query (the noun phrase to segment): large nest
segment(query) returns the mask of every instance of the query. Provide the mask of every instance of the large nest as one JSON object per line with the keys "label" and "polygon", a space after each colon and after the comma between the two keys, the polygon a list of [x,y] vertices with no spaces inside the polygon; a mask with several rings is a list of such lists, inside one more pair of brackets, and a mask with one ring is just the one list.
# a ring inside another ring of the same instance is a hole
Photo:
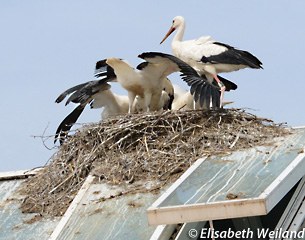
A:
{"label": "large nest", "polygon": [[106,120],[96,124],[85,125],[72,136],[68,138],[53,157],[51,162],[35,176],[28,180],[22,191],[26,196],[22,206],[23,212],[34,212],[46,215],[59,216],[63,214],[78,191],[89,173],[98,176],[100,180],[112,184],[126,185],[129,193],[133,191],[152,191],[160,188],[166,183],[176,180],[195,160],[205,155],[227,154],[233,151],[271,143],[275,137],[281,136],[289,132],[279,124],[275,124],[271,120],[260,118],[239,109],[216,111],[183,111],[155,113],[120,116]]}

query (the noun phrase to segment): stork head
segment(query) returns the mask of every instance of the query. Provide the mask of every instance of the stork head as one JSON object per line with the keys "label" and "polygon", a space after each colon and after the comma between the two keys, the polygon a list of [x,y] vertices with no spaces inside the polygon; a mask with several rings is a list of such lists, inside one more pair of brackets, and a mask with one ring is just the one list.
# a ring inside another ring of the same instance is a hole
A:
{"label": "stork head", "polygon": [[177,28],[178,27],[183,23],[184,23],[185,20],[184,19],[182,16],[177,16],[173,19],[172,23],[172,27]]}
{"label": "stork head", "polygon": [[165,93],[166,93],[166,100],[163,95],[162,98],[164,100],[163,109],[166,110],[170,110],[172,109],[172,105],[174,98],[174,88],[170,80],[171,79],[165,78],[163,80],[163,89],[162,94]]}
{"label": "stork head", "polygon": [[121,61],[121,59],[117,58],[110,58],[106,59],[106,64],[107,64],[112,67],[114,64],[119,64]]}
{"label": "stork head", "polygon": [[177,16],[173,19],[172,24],[172,25],[167,33],[163,39],[160,43],[161,44],[165,41],[170,34],[175,31],[178,27],[184,23],[184,18],[181,16]]}

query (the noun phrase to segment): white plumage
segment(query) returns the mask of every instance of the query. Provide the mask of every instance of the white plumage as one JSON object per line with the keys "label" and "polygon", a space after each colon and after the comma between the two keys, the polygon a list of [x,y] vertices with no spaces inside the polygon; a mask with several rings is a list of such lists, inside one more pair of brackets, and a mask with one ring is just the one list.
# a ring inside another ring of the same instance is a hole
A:
{"label": "white plumage", "polygon": [[172,109],[175,110],[188,110],[199,109],[200,107],[200,105],[194,101],[194,99],[190,92],[185,90],[181,88],[177,85],[174,85],[174,92],[175,92],[174,96],[174,100],[172,104]]}
{"label": "white plumage", "polygon": [[[174,96],[174,100],[172,104],[172,110],[191,110],[206,109],[206,107],[205,106],[201,107],[198,102],[195,102],[193,97],[190,92],[183,89],[179,86],[178,85],[174,85],[174,92],[175,92]],[[224,101],[223,103],[223,107],[224,106],[234,103],[231,101]]]}
{"label": "white plumage", "polygon": [[174,72],[180,72],[183,80],[186,81],[191,88],[191,94],[195,95],[195,100],[200,102],[200,105],[205,105],[209,108],[211,104],[214,108],[219,106],[218,102],[219,89],[215,86],[207,81],[204,75],[202,78],[192,67],[178,58],[168,54],[153,52],[146,52],[138,56],[146,61],[138,65],[136,69],[132,67],[126,62],[118,58],[110,58],[99,61],[96,64],[96,75],[101,83],[112,82],[119,82],[122,87],[128,92],[129,102],[129,114],[133,111],[132,107],[137,95],[144,100],[143,111],[155,111],[159,109],[159,103],[163,89],[168,92],[170,99],[173,94],[171,83],[167,80],[167,76]]}
{"label": "white plumage", "polygon": [[[157,105],[155,107],[156,110],[153,111],[157,111],[167,108],[169,100],[170,102],[170,97],[168,93],[166,91],[162,91],[161,96],[157,103],[156,103]],[[146,108],[145,104],[144,99],[139,96],[136,96],[133,106],[133,111],[137,113],[141,112],[145,112],[146,111],[145,107]],[[128,101],[128,97],[127,100]],[[128,102],[126,103],[128,104]]]}
{"label": "white plumage", "polygon": [[[159,110],[159,104],[163,89],[168,89],[168,91],[171,91],[169,85],[171,85],[170,81],[165,77],[167,76],[164,72],[163,68],[152,66],[152,64],[140,65],[135,69],[126,62],[118,58],[109,58],[105,61],[103,60],[98,62],[97,65],[98,66],[96,70],[102,69],[100,74],[100,70],[97,75],[98,77],[102,74],[104,76],[105,65],[101,65],[99,62],[102,62],[108,65],[108,68],[111,67],[115,76],[115,80],[113,78],[109,81],[116,81],[128,92],[129,104],[129,113],[133,112],[133,106],[136,96],[143,99],[143,107],[144,111],[155,111]],[[106,77],[105,81],[107,82],[109,80]],[[169,95],[174,93],[168,92]]]}
{"label": "white plumage", "polygon": [[114,116],[128,113],[129,103],[128,97],[124,95],[119,95],[114,93],[110,90],[106,90],[100,92],[94,96],[93,100],[90,105],[92,109],[104,108],[101,114],[101,119],[105,119],[111,116]]}
{"label": "white plumage", "polygon": [[[194,97],[195,101],[202,106],[217,108],[219,105],[219,87],[209,83],[205,77],[201,77],[193,68],[181,60],[171,55],[157,52],[146,52],[138,56],[146,61],[138,65],[136,69],[132,68],[128,63],[118,58],[109,58],[96,62],[96,71],[95,76],[99,79],[77,85],[64,91],[56,100],[57,103],[61,102],[66,96],[70,95],[66,103],[73,102],[79,104],[61,123],[57,129],[55,137],[55,143],[58,137],[62,142],[66,135],[83,111],[86,105],[90,103],[92,108],[104,107],[102,114],[102,118],[106,118],[110,116],[138,111],[157,111],[161,109],[171,109],[171,104],[173,100],[174,92],[173,86],[167,78],[168,75],[174,72],[180,72],[182,79],[191,87],[190,92]],[[118,82],[124,89],[128,91],[128,97],[114,94],[110,89],[108,82]]]}
{"label": "white plumage", "polygon": [[209,36],[206,36],[193,40],[182,41],[185,29],[185,19],[181,16],[176,16],[174,19],[171,27],[161,42],[162,44],[173,31],[178,30],[172,41],[171,46],[174,55],[189,64],[201,75],[205,75],[211,81],[215,80],[221,88],[221,98],[223,98],[223,92],[226,90],[224,85],[217,75],[223,72],[229,72],[234,71],[248,67],[253,68],[262,68],[262,63],[257,58],[247,51],[239,50],[229,45],[217,42]]}
{"label": "white plumage", "polygon": [[[127,114],[129,110],[129,98],[125,95],[121,95],[113,93],[110,89],[111,86],[107,83],[101,83],[100,81],[96,80],[77,85],[67,90],[60,95],[56,100],[57,103],[59,103],[67,96],[71,94],[66,103],[67,106],[70,102],[79,103],[79,104],[60,124],[57,129],[54,143],[58,138],[61,144],[65,138],[67,133],[82,113],[86,105],[90,103],[91,108],[95,109],[102,108],[101,118],[105,119],[109,117],[118,115]],[[156,111],[160,110],[168,106],[168,102],[170,97],[173,93],[173,87],[168,79],[164,79],[162,82],[161,87],[170,92],[168,92],[161,90],[161,95],[156,107]],[[144,98],[138,96],[133,103],[132,108],[132,112],[140,112],[146,110]]]}

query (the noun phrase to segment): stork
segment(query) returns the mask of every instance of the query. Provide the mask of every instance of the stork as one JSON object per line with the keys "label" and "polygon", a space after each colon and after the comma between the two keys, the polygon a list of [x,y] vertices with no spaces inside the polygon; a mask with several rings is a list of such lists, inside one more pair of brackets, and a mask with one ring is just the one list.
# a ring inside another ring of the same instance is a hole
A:
{"label": "stork", "polygon": [[[194,99],[199,102],[202,107],[204,105],[210,108],[210,102],[213,108],[218,108],[220,105],[219,98],[220,94],[219,90],[220,90],[219,86],[209,82],[204,76],[199,76],[197,72],[190,66],[180,59],[169,54],[154,52],[147,52],[139,55],[138,57],[143,59],[146,61],[138,65],[136,69],[132,68],[129,64],[118,58],[110,58],[97,62],[96,67],[96,75],[102,82],[117,81],[128,91],[129,103],[129,113],[131,112],[134,100],[137,95],[144,99],[144,105],[147,111],[152,110],[159,100],[164,86],[164,79],[173,72],[180,72],[183,80],[191,87],[190,92],[194,95]],[[116,75],[115,80],[111,75]]]}
{"label": "stork", "polygon": [[[129,101],[128,97],[124,95],[120,95],[113,93],[110,89],[111,86],[107,83],[100,83],[102,82],[97,80],[95,81],[91,81],[77,85],[64,91],[54,102],[59,103],[64,100],[64,98],[71,94],[71,95],[66,102],[66,105],[71,102],[80,104],[60,123],[57,129],[55,135],[54,144],[59,138],[60,144],[62,144],[68,132],[76,121],[82,113],[87,104],[90,104],[91,109],[104,108],[101,114],[102,119],[105,119],[109,117],[128,113],[129,105]],[[170,82],[167,78],[165,83],[166,87],[164,88],[170,92],[162,91],[161,99],[159,101],[158,110],[162,109],[166,109],[171,104],[170,100],[173,93],[173,88],[170,83]],[[134,103],[133,108],[138,111],[142,111],[144,99],[138,97]]]}
{"label": "stork", "polygon": [[215,108],[219,108],[220,104],[219,98],[220,94],[220,88],[216,85],[210,82],[206,79],[204,75],[200,76],[192,67],[180,59],[172,55],[158,52],[146,52],[137,56],[148,62],[147,67],[147,73],[157,72],[159,74],[166,76],[174,72],[180,72],[181,79],[184,81],[190,86],[190,93],[193,95],[195,102],[198,102],[200,106],[204,106],[206,109]]}
{"label": "stork", "polygon": [[[73,87],[63,92],[56,100],[57,103],[61,102],[66,96],[70,95],[65,105],[71,102],[80,103],[61,123],[57,129],[54,143],[58,138],[63,139],[66,133],[78,119],[87,104],[91,103],[91,107],[102,106],[97,103],[95,99],[101,98],[103,94],[109,93],[107,98],[114,98],[109,95],[111,92],[109,82],[119,82],[128,92],[128,113],[132,113],[136,95],[142,101],[142,105],[145,110],[156,110],[160,109],[160,104],[165,105],[165,99],[162,103],[163,91],[167,92],[170,104],[166,103],[169,109],[173,98],[173,88],[167,76],[174,72],[180,72],[181,77],[190,87],[190,91],[193,96],[195,101],[209,110],[210,106],[217,109],[220,105],[219,99],[220,89],[217,85],[209,82],[204,76],[199,76],[197,72],[190,66],[178,58],[169,54],[154,52],[145,52],[138,56],[146,61],[138,65],[137,69],[133,69],[129,64],[118,58],[109,58],[96,62],[96,76],[98,80],[86,82]],[[119,110],[114,111],[119,114]],[[115,107],[109,108],[109,111]],[[111,104],[114,106],[119,104]]]}
{"label": "stork", "polygon": [[174,85],[174,100],[172,105],[172,109],[175,110],[188,110],[199,109],[199,104],[195,102],[194,103],[194,99],[190,92],[185,90],[181,88],[177,85]]}
{"label": "stork", "polygon": [[[169,95],[166,91],[162,90],[161,96],[157,104],[157,109],[154,111],[165,110],[171,110],[172,108],[172,104],[174,99],[174,95]],[[144,112],[146,111],[146,105],[145,107],[144,99],[139,96],[136,96],[132,109],[137,113]],[[127,105],[128,103],[128,98],[126,95],[127,99]]]}
{"label": "stork", "polygon": [[[61,145],[68,132],[72,126],[77,120],[82,113],[86,105],[94,101],[94,97],[100,94],[104,95],[108,93],[108,98],[111,97],[111,91],[109,90],[111,86],[107,83],[101,83],[98,81],[90,81],[80,84],[68,89],[58,96],[58,97],[54,102],[58,103],[62,102],[67,96],[71,94],[67,101],[65,105],[68,105],[70,102],[79,103],[79,105],[61,122],[56,131],[54,139],[54,144],[59,139]],[[119,108],[117,103],[116,107]],[[115,105],[115,103],[112,104]]]}
{"label": "stork", "polygon": [[221,102],[222,100],[224,91],[226,87],[217,74],[224,72],[230,72],[239,70],[245,68],[253,68],[257,69],[262,68],[262,64],[259,59],[247,51],[237,49],[227,44],[221,43],[216,41],[209,36],[204,36],[194,40],[182,41],[185,29],[185,19],[181,16],[176,16],[173,20],[172,25],[160,44],[164,42],[171,33],[177,30],[177,32],[172,41],[171,45],[173,53],[175,56],[181,59],[193,67],[201,75],[206,75],[209,81],[213,81],[214,78],[221,89]]}
{"label": "stork", "polygon": [[[160,98],[158,93],[154,95],[154,96],[151,100],[150,106],[149,107],[151,111],[158,111],[162,109],[165,110],[170,110],[172,109],[172,105],[174,98],[174,88],[171,82],[168,78],[163,78],[162,81],[162,91],[160,96]],[[135,99],[135,101],[132,107],[132,110],[133,108],[135,112],[144,112],[147,110],[145,104],[144,98],[137,95]]]}
{"label": "stork", "polygon": [[[174,99],[172,105],[172,110],[193,110],[202,109],[199,104],[198,102],[195,102],[193,97],[189,91],[186,91],[178,86],[179,85],[174,85]],[[223,101],[223,106],[234,103],[231,101],[225,101],[224,103]]]}

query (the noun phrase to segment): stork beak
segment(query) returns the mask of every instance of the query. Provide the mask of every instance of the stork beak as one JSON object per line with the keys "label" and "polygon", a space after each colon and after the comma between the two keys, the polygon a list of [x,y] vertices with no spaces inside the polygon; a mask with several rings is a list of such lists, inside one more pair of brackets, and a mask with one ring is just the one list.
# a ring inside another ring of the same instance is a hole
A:
{"label": "stork beak", "polygon": [[163,39],[160,43],[161,45],[174,30],[175,32],[175,28],[173,27],[171,27]]}

